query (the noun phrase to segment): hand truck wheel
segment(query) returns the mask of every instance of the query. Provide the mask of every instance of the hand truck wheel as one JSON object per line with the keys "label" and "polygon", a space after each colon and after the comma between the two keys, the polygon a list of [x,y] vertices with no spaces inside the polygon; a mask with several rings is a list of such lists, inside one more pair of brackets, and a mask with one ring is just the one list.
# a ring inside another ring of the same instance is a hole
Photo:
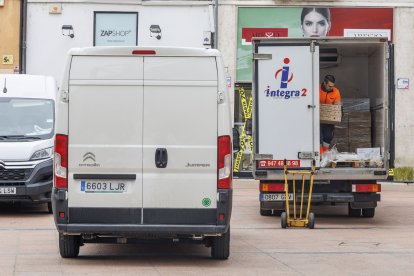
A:
{"label": "hand truck wheel", "polygon": [[314,213],[310,212],[312,213],[309,213],[308,225],[309,229],[314,229],[315,223],[315,217]]}
{"label": "hand truck wheel", "polygon": [[281,227],[284,229],[288,228],[287,227],[287,216],[286,212],[283,212],[281,215]]}

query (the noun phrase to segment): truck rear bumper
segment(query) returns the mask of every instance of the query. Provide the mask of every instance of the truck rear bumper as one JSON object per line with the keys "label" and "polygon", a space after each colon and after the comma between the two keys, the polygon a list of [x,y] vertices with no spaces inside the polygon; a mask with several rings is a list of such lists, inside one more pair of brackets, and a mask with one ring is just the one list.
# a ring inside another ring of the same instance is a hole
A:
{"label": "truck rear bumper", "polygon": [[92,234],[97,235],[120,236],[132,236],[136,237],[148,235],[164,236],[167,237],[179,235],[217,235],[225,233],[228,229],[228,225],[131,225],[109,224],[56,224],[58,231],[67,234]]}
{"label": "truck rear bumper", "polygon": [[[350,203],[355,208],[369,208],[376,207],[378,201],[380,201],[381,197],[379,193],[313,193],[311,203]],[[265,209],[272,209],[281,210],[285,208],[285,201],[261,201],[262,207]],[[300,200],[300,194],[296,196],[298,203]],[[308,196],[309,195],[304,194],[305,202]]]}

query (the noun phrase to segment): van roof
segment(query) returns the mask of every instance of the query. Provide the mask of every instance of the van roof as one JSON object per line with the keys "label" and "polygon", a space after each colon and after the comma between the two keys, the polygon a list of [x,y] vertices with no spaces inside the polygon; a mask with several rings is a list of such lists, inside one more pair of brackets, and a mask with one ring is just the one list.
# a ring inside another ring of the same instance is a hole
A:
{"label": "van roof", "polygon": [[[48,76],[33,75],[19,74],[0,74],[0,97],[8,97],[29,98],[56,99],[56,81],[52,77]],[[7,92],[5,94],[5,88]]]}
{"label": "van roof", "polygon": [[[135,47],[123,46],[101,47],[93,47],[73,48],[69,51],[69,55],[75,56],[80,55],[97,55],[120,56],[131,56],[135,55],[142,56],[142,55],[147,56],[219,56],[221,55],[219,51],[214,49],[195,48],[183,47]],[[133,54],[133,51],[155,51],[155,53],[149,54],[143,54],[137,53]]]}

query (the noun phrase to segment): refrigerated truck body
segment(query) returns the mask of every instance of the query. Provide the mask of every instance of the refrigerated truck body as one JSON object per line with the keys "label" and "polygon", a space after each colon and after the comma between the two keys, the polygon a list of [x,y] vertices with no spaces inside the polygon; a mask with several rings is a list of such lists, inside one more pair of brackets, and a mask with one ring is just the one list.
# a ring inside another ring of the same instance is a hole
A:
{"label": "refrigerated truck body", "polygon": [[[348,205],[348,215],[353,216],[373,217],[380,197],[381,186],[376,182],[387,178],[389,164],[394,156],[390,150],[393,103],[390,91],[392,87],[392,46],[386,39],[370,38],[365,39],[343,38],[262,38],[253,40],[253,104],[254,178],[260,181],[260,215],[280,214],[285,209],[285,195],[283,166],[285,159],[288,169],[310,170],[314,161],[317,169],[313,191],[312,204],[330,204],[343,203]],[[360,98],[369,99],[371,118],[371,136],[372,146],[381,150],[382,164],[375,167],[321,167],[320,135],[319,88],[323,79],[328,73],[336,76],[336,85],[340,89],[342,98]]]}

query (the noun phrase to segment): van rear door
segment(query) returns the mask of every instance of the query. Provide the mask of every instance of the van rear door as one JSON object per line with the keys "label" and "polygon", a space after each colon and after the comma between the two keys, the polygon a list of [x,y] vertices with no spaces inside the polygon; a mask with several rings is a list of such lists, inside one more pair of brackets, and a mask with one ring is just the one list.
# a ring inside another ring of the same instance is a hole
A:
{"label": "van rear door", "polygon": [[319,153],[319,92],[318,88],[319,72],[319,46],[313,45],[310,41],[285,43],[259,43],[255,45],[256,58],[254,68],[255,72],[254,83],[256,101],[255,128],[256,144],[255,153],[271,156],[271,160],[259,160],[256,165],[257,170],[282,169],[285,159],[289,168],[311,168],[312,160],[316,159],[316,166],[319,167],[319,158],[314,158]]}
{"label": "van rear door", "polygon": [[216,224],[217,178],[217,96],[218,90],[216,57],[144,57],[144,88],[143,163],[143,224]]}
{"label": "van rear door", "polygon": [[141,223],[142,201],[142,133],[143,91],[143,57],[101,56],[74,56],[71,64],[69,86],[69,161],[68,193],[69,216],[69,223]]}

